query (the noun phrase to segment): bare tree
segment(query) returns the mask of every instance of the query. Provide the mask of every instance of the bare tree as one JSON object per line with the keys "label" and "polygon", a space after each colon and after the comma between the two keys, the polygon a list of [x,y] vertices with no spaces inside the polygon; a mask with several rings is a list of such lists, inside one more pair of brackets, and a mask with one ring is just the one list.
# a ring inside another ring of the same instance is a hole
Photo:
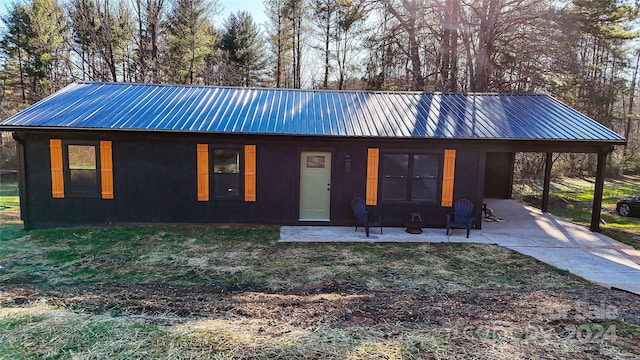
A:
{"label": "bare tree", "polygon": [[327,89],[331,67],[330,61],[331,57],[331,51],[332,35],[334,32],[335,22],[337,14],[336,14],[338,6],[335,0],[311,0],[311,21],[315,24],[317,32],[321,40],[321,46],[316,47],[322,52],[323,58],[323,77],[322,88]]}
{"label": "bare tree", "polygon": [[419,32],[421,27],[420,20],[425,18],[424,10],[426,6],[422,0],[382,0],[386,6],[386,10],[396,18],[401,28],[406,34],[408,45],[404,50],[408,56],[411,67],[412,90],[425,90],[425,84],[422,69],[422,62],[420,54],[420,36]]}
{"label": "bare tree", "polygon": [[[133,21],[131,12],[122,0],[113,5],[107,0],[73,0],[70,4],[69,15],[76,39],[81,49],[83,75],[86,74],[84,63],[91,71],[88,76],[93,80],[103,80],[118,81],[118,72],[124,82],[126,68],[119,72],[119,65],[125,62],[125,50],[133,38]],[[96,63],[94,54],[99,56],[100,64]]]}
{"label": "bare tree", "polygon": [[160,67],[159,56],[159,46],[160,26],[163,19],[163,15],[165,0],[135,0],[134,9],[136,15],[137,27],[137,71],[136,80],[144,82],[150,81],[155,83],[159,81],[159,71]]}

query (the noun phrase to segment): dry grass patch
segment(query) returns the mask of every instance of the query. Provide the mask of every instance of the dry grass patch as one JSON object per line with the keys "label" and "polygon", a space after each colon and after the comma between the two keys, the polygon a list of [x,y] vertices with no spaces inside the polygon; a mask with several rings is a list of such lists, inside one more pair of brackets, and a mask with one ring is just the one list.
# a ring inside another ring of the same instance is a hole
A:
{"label": "dry grass patch", "polygon": [[322,321],[311,327],[270,318],[226,317],[207,319],[183,319],[178,323],[167,325],[154,325],[154,316],[146,316],[145,319],[80,313],[57,309],[34,309],[33,313],[0,314],[0,358],[20,359],[24,358],[125,359],[169,358],[174,359],[362,359],[465,359],[594,358],[629,359],[637,356],[632,341],[624,342],[613,338],[571,337],[555,328],[529,322],[517,324],[503,320],[480,321],[475,319],[447,321],[438,324],[409,326],[398,323],[386,323],[359,325],[352,322],[337,326],[330,326]]}
{"label": "dry grass patch", "polygon": [[0,282],[0,359],[63,358],[86,359],[165,359],[418,359],[631,358],[640,356],[637,343],[640,338],[640,304],[638,297],[601,288],[515,252],[492,245],[436,244],[278,244],[278,228],[224,228],[198,226],[184,227],[80,228],[76,229],[24,232],[11,228],[0,237]]}

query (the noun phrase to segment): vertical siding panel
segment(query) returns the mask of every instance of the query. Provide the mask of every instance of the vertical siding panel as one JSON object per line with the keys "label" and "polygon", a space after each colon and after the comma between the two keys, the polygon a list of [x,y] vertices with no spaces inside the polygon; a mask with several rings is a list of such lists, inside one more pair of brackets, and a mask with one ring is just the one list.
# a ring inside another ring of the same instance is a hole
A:
{"label": "vertical siding panel", "polygon": [[198,201],[209,201],[209,153],[208,144],[197,144],[197,187],[198,191],[197,193]]}
{"label": "vertical siding panel", "polygon": [[114,199],[113,180],[113,174],[112,151],[112,141],[100,141],[100,159],[102,195],[102,199]]}
{"label": "vertical siding panel", "polygon": [[378,181],[379,155],[379,148],[369,148],[368,151],[367,172],[366,189],[366,205],[377,205]]}
{"label": "vertical siding panel", "polygon": [[61,139],[50,139],[50,156],[51,162],[52,198],[64,198],[63,162],[62,149],[62,144]]}
{"label": "vertical siding panel", "polygon": [[453,204],[454,178],[455,172],[455,166],[456,150],[446,149],[444,155],[443,181],[442,184],[442,196],[441,205],[444,207],[451,207]]}
{"label": "vertical siding panel", "polygon": [[245,196],[245,201],[249,202],[256,201],[256,145],[245,145],[244,163],[245,169],[244,168],[245,174],[244,186]]}

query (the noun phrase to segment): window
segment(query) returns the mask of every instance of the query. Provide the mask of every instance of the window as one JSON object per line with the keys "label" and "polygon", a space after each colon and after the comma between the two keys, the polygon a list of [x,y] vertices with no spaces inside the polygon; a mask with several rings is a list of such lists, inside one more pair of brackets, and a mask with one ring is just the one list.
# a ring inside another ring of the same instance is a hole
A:
{"label": "window", "polygon": [[51,175],[51,193],[53,198],[62,199],[67,195],[75,197],[101,197],[105,199],[114,199],[113,179],[112,142],[108,140],[73,142],[64,142],[60,139],[49,139]]}
{"label": "window", "polygon": [[439,157],[435,155],[427,154],[384,154],[382,161],[382,179],[381,183],[382,197],[382,201],[406,201],[429,202],[436,202],[438,193]]}
{"label": "window", "polygon": [[240,160],[240,151],[232,149],[217,149],[213,151],[213,174],[214,196],[218,198],[235,198],[241,195],[240,187],[241,183]]}
{"label": "window", "polygon": [[321,155],[308,155],[306,156],[307,162],[307,168],[325,168],[325,156]]}
{"label": "window", "polygon": [[76,144],[69,144],[66,148],[66,165],[65,170],[67,170],[66,176],[67,182],[67,193],[71,195],[88,196],[100,196],[100,180],[98,174],[98,154],[96,145]]}
{"label": "window", "polygon": [[212,193],[214,198],[240,200],[244,198],[244,201],[252,202],[256,201],[256,145],[246,145],[234,148],[212,148],[207,144],[197,144],[196,153],[197,179],[197,201],[209,201]]}

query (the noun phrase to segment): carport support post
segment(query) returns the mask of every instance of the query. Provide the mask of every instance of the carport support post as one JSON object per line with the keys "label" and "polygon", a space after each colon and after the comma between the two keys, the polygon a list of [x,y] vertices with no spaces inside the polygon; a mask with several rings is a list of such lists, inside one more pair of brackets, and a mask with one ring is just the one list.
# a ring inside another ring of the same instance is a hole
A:
{"label": "carport support post", "polygon": [[550,186],[550,182],[552,163],[552,153],[546,153],[545,168],[542,199],[541,210],[544,214],[548,212],[549,200]]}
{"label": "carport support post", "polygon": [[592,209],[592,214],[590,230],[593,232],[601,232],[600,225],[601,215],[602,201],[604,184],[605,172],[606,158],[608,152],[599,152],[598,157],[594,195]]}

